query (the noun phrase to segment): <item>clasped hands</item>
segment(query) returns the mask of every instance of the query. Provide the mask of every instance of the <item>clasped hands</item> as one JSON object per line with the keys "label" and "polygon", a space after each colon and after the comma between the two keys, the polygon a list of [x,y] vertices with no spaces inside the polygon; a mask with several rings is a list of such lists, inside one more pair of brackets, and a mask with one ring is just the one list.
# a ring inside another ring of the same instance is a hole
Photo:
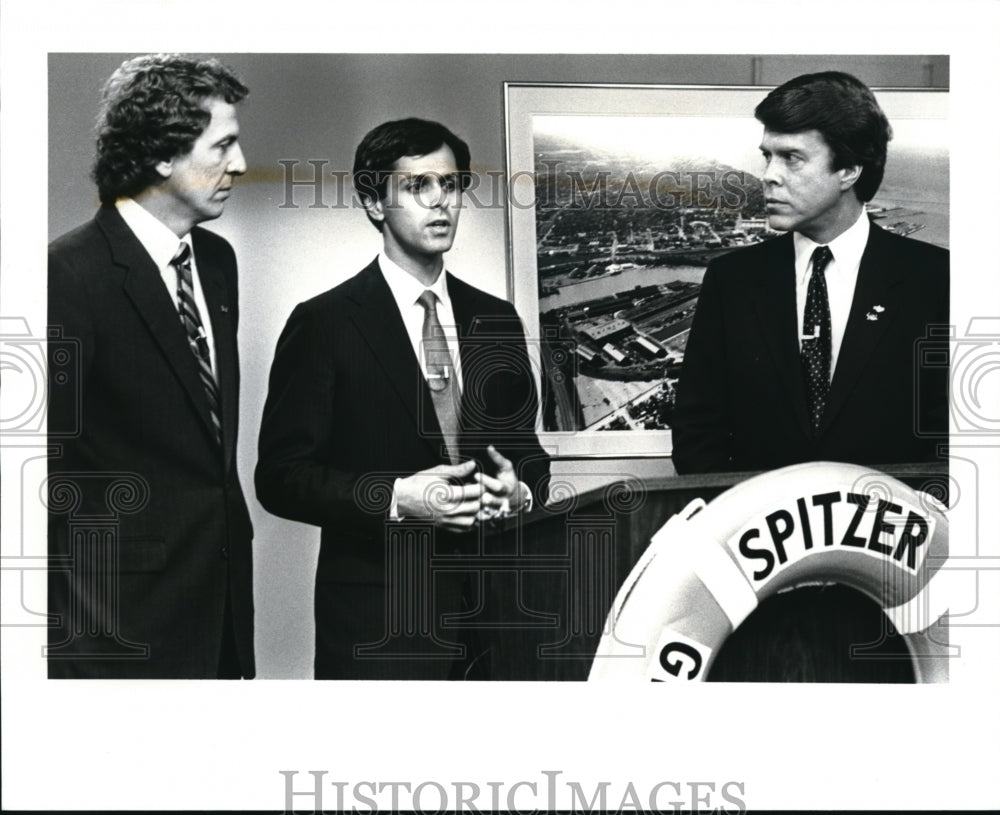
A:
{"label": "clasped hands", "polygon": [[518,480],[511,462],[491,445],[486,449],[496,468],[496,474],[491,476],[477,470],[477,463],[471,460],[455,465],[439,465],[398,480],[395,485],[397,516],[432,519],[437,526],[452,531],[467,531],[478,523],[494,518],[506,512],[519,510],[527,502],[526,489]]}

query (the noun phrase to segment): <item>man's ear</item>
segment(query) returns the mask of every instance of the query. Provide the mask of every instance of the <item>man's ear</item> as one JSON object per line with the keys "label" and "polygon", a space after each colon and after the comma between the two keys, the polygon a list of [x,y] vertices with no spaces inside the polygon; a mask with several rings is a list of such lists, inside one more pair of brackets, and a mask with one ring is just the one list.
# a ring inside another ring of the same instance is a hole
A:
{"label": "man's ear", "polygon": [[842,191],[848,191],[860,179],[863,169],[861,165],[853,165],[837,170],[841,178],[840,186]]}
{"label": "man's ear", "polygon": [[165,160],[158,162],[155,166],[157,173],[164,179],[168,178],[172,175],[173,167],[173,159]]}
{"label": "man's ear", "polygon": [[369,218],[373,222],[381,224],[385,219],[383,200],[371,197],[363,197],[361,200]]}

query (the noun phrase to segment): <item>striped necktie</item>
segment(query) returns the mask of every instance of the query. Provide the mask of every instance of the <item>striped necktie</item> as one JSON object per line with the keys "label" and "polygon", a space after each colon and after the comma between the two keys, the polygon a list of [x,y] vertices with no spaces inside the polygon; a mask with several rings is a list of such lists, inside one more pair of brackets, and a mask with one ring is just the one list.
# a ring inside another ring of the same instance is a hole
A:
{"label": "striped necktie", "polygon": [[178,308],[181,321],[185,329],[190,346],[198,363],[199,375],[207,397],[216,439],[221,443],[221,423],[218,384],[212,368],[211,359],[207,338],[194,296],[191,263],[191,248],[183,241],[171,262],[177,273],[178,283]]}

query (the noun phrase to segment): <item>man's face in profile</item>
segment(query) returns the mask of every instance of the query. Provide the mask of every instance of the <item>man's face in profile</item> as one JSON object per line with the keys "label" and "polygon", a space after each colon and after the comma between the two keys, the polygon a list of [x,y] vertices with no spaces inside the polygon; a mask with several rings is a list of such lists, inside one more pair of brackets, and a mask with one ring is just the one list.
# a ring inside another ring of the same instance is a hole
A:
{"label": "man's face in profile", "polygon": [[246,171],[246,163],[238,141],[239,127],[235,107],[221,99],[209,99],[204,108],[211,114],[210,122],[194,143],[188,152],[167,162],[171,170],[161,186],[161,190],[169,194],[173,211],[194,224],[217,218],[222,214],[235,177]]}
{"label": "man's face in profile", "polygon": [[818,130],[809,130],[797,133],[782,133],[765,129],[760,148],[766,162],[763,183],[767,215],[771,228],[783,231],[797,231],[821,243],[826,242],[818,238],[837,221],[842,194],[855,195],[852,191],[844,186],[845,170],[833,170],[833,153]]}

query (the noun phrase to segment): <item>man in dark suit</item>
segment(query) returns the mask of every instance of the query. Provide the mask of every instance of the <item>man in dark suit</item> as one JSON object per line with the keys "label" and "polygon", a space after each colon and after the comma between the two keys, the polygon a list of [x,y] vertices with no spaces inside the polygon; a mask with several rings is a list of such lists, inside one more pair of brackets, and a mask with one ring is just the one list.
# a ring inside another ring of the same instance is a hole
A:
{"label": "man in dark suit", "polygon": [[[316,678],[461,678],[479,654],[446,624],[484,599],[466,585],[457,556],[476,553],[483,521],[544,502],[548,460],[535,435],[537,396],[521,325],[512,306],[457,279],[444,270],[443,254],[453,245],[463,193],[471,176],[467,144],[438,123],[408,119],[379,125],[364,138],[356,152],[353,181],[370,220],[383,236],[383,251],[369,266],[342,284],[296,307],[278,342],[261,429],[256,485],[261,504],[276,515],[322,526],[315,599]],[[457,569],[432,574],[427,567],[430,555],[450,557]]]}
{"label": "man in dark suit", "polygon": [[863,204],[873,198],[883,177],[890,126],[871,91],[854,77],[837,71],[799,76],[771,92],[754,111],[764,127],[761,149],[767,165],[763,180],[769,226],[787,234],[718,258],[708,266],[686,349],[673,423],[673,459],[678,473],[771,469],[803,461],[826,460],[878,465],[935,460],[948,431],[947,345],[933,329],[948,325],[949,252],[925,243],[888,233],[869,220]]}
{"label": "man in dark suit", "polygon": [[[235,177],[246,171],[235,106],[248,89],[220,62],[165,55],[139,57],[123,63],[105,85],[93,174],[102,204],[94,220],[53,241],[49,250],[48,311],[49,330],[75,343],[79,353],[70,384],[54,377],[68,368],[51,359],[49,427],[80,427],[49,463],[49,607],[53,620],[47,649],[49,677],[166,678],[253,678],[252,525],[236,471],[239,372],[237,349],[238,296],[235,256],[227,241],[195,225],[221,216]],[[62,347],[50,342],[52,355]]]}

